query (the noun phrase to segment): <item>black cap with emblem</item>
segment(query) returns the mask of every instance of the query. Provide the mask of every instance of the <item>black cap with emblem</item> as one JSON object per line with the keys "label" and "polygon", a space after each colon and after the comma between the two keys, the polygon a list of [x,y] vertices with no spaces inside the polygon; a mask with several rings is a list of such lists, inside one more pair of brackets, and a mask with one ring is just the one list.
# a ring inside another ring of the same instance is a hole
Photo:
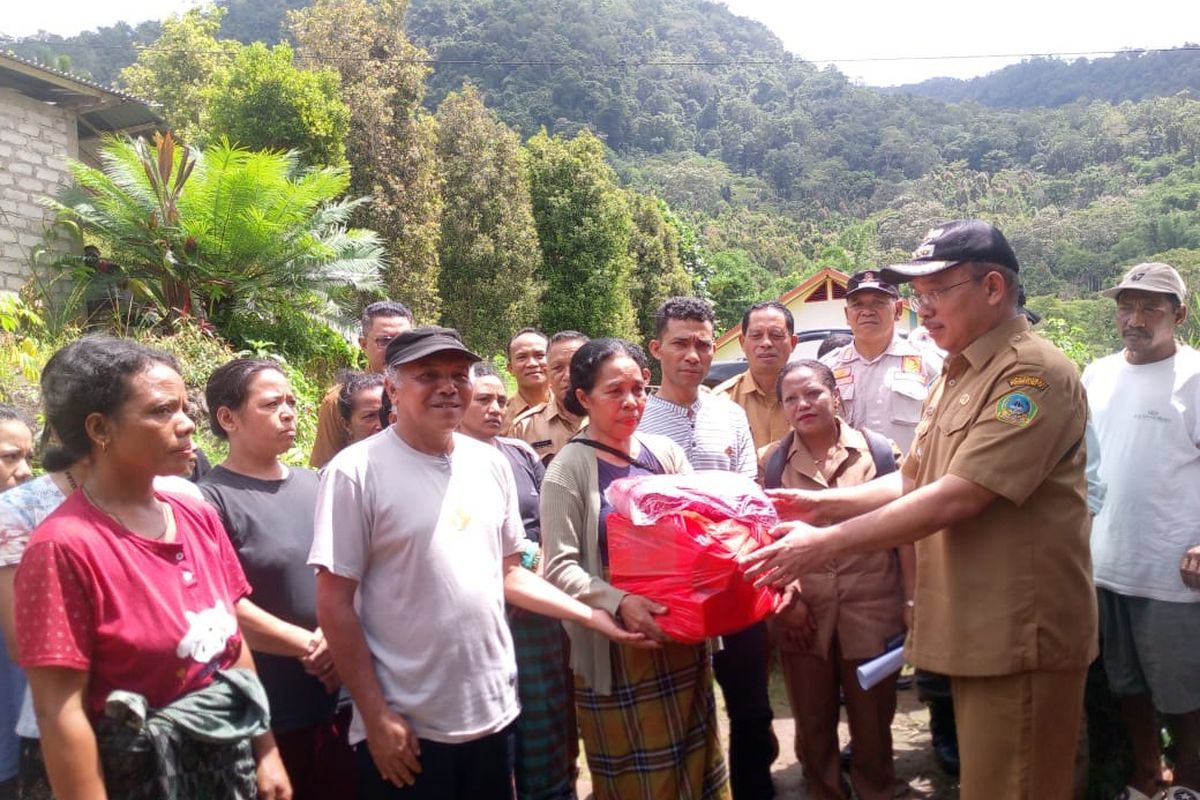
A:
{"label": "black cap with emblem", "polygon": [[875,291],[884,293],[899,299],[899,290],[894,284],[884,281],[879,270],[867,270],[855,273],[848,279],[846,295],[847,298],[860,291]]}
{"label": "black cap with emblem", "polygon": [[400,333],[389,343],[385,352],[385,363],[390,367],[413,362],[436,353],[450,352],[459,353],[471,362],[477,362],[483,359],[465,347],[458,332],[454,329],[435,326],[424,326]]}
{"label": "black cap with emblem", "polygon": [[969,219],[950,221],[929,231],[908,262],[889,266],[880,271],[884,280],[893,283],[903,283],[913,278],[931,275],[965,262],[976,262],[994,264],[1019,272],[1019,266],[1015,253],[1000,230],[993,225],[981,220]]}

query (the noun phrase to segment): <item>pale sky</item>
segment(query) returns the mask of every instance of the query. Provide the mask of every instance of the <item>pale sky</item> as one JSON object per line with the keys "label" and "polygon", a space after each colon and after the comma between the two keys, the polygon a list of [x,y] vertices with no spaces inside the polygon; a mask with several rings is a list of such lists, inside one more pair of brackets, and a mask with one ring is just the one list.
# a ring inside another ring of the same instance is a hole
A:
{"label": "pale sky", "polygon": [[[762,21],[781,38],[788,50],[811,62],[834,62],[849,78],[871,85],[892,85],[913,82],[936,76],[972,77],[1020,60],[1021,54],[1072,53],[1167,47],[1200,42],[1200,4],[1192,0],[1139,0],[1116,3],[1106,0],[1006,0],[1003,4],[962,0],[835,0],[826,3],[807,0],[722,0],[733,12]],[[2,0],[5,7],[0,16],[0,35],[27,36],[43,30],[66,36],[122,20],[132,24],[193,6],[198,0]],[[990,60],[981,55],[1017,56]],[[917,60],[882,60],[896,57]]]}

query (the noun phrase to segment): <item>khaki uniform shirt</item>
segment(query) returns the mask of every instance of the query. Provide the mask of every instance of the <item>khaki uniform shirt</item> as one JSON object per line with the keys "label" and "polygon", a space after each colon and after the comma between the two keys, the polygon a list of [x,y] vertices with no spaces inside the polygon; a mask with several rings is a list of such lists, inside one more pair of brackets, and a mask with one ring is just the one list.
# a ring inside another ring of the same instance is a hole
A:
{"label": "khaki uniform shirt", "polygon": [[322,468],[342,449],[349,443],[349,435],[343,423],[338,406],[338,399],[341,389],[341,384],[337,384],[324,396],[319,407],[317,427],[314,444],[309,463],[315,469]]}
{"label": "khaki uniform shirt", "polygon": [[1072,670],[1088,666],[1097,653],[1097,615],[1089,548],[1090,523],[1086,499],[1084,438],[1087,406],[1077,370],[1058,349],[1031,332],[1024,317],[1015,317],[983,335],[946,363],[942,376],[934,384],[902,472],[919,488],[952,473],[999,495],[981,514],[917,542],[915,618],[909,641],[911,662],[922,669],[958,676],[996,676],[1028,671]]}
{"label": "khaki uniform shirt", "polygon": [[[815,640],[808,653],[828,659],[833,636],[837,636],[843,658],[849,660],[874,658],[884,652],[888,640],[903,631],[904,593],[898,557],[892,548],[878,552],[840,557],[799,579],[802,600],[807,604],[817,626]],[[866,440],[862,433],[842,422],[837,447],[830,463],[832,478],[827,480],[798,436],[793,439],[781,478],[783,488],[817,490],[834,487],[860,485],[876,477],[875,466]],[[761,482],[766,463],[780,445],[776,442],[763,450],[759,463]],[[784,637],[773,636],[781,650],[797,650]],[[894,455],[899,462],[900,453],[893,444]],[[771,628],[780,624],[772,619]]]}
{"label": "khaki uniform shirt", "polygon": [[502,423],[501,436],[511,436],[512,427],[517,417],[530,407],[529,403],[517,392],[509,401],[506,407],[505,414]]}
{"label": "khaki uniform shirt", "polygon": [[905,450],[910,447],[928,394],[928,388],[942,370],[942,360],[939,355],[921,350],[897,334],[884,353],[869,361],[857,351],[853,343],[827,354],[821,361],[833,370],[842,403],[842,416],[853,428],[874,430],[892,440]]}
{"label": "khaki uniform shirt", "polygon": [[743,373],[720,384],[713,389],[714,394],[727,397],[745,410],[756,451],[782,438],[790,429],[784,414],[783,409],[776,396],[774,386],[767,387],[765,391],[759,388],[748,370]]}
{"label": "khaki uniform shirt", "polygon": [[564,410],[560,409],[553,394],[549,401],[526,409],[513,423],[509,436],[525,441],[534,449],[543,463],[548,465],[554,456],[587,422],[587,417],[577,419]]}

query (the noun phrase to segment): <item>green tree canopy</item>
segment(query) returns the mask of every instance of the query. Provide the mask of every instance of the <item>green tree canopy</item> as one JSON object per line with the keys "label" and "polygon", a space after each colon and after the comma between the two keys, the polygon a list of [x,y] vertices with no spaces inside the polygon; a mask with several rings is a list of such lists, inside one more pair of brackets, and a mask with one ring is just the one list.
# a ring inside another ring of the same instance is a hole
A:
{"label": "green tree canopy", "polygon": [[437,121],[421,107],[429,67],[422,63],[425,53],[410,43],[404,32],[405,0],[317,0],[309,8],[289,13],[290,26],[299,44],[300,54],[336,69],[341,76],[342,96],[351,112],[351,126],[346,145],[354,192],[372,196],[372,202],[359,217],[363,224],[378,232],[386,242],[389,263],[385,276],[388,293],[409,305],[421,320],[436,321],[440,310],[438,257],[442,206],[441,178],[437,163]]}
{"label": "green tree canopy", "polygon": [[551,332],[566,329],[578,330],[593,336],[617,336],[631,339],[637,336],[637,324],[631,297],[632,258],[630,249],[633,223],[624,193],[616,186],[611,168],[605,163],[603,144],[593,135],[585,131],[570,139],[549,135],[543,130],[527,142],[533,206],[542,256],[540,276],[544,289],[540,320],[543,330]]}
{"label": "green tree canopy", "polygon": [[284,43],[269,49],[260,42],[240,49],[230,65],[217,70],[211,84],[202,92],[207,108],[201,122],[209,136],[226,136],[236,144],[251,149],[294,150],[305,165],[342,166],[345,162],[345,139],[350,125],[350,111],[339,95],[339,74],[331,69],[304,70],[293,65],[293,49]]}
{"label": "green tree canopy", "polygon": [[136,62],[122,70],[121,79],[131,92],[160,104],[161,112],[176,135],[186,143],[199,144],[203,138],[201,120],[205,106],[206,93],[218,72],[228,65],[241,46],[236,41],[216,39],[225,10],[221,7],[209,5],[191,9],[180,15],[173,15],[163,22],[161,34],[157,40],[139,52]]}
{"label": "green tree canopy", "polygon": [[541,258],[531,204],[529,181],[519,138],[485,107],[477,91],[468,84],[461,92],[449,94],[438,108],[439,136],[438,152],[445,183],[441,233],[440,272],[443,323],[460,330],[469,344],[486,354],[502,353],[512,332],[535,321],[539,291],[535,277]]}

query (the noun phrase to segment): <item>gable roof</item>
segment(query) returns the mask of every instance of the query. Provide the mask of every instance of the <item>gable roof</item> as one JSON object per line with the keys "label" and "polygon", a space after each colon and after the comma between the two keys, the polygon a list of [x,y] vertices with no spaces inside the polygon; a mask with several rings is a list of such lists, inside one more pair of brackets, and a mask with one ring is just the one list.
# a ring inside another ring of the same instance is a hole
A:
{"label": "gable roof", "polygon": [[76,114],[80,139],[94,138],[109,133],[129,133],[165,127],[165,122],[148,101],[78,76],[42,65],[9,52],[0,52],[0,88],[10,88],[31,98],[67,109]]}

